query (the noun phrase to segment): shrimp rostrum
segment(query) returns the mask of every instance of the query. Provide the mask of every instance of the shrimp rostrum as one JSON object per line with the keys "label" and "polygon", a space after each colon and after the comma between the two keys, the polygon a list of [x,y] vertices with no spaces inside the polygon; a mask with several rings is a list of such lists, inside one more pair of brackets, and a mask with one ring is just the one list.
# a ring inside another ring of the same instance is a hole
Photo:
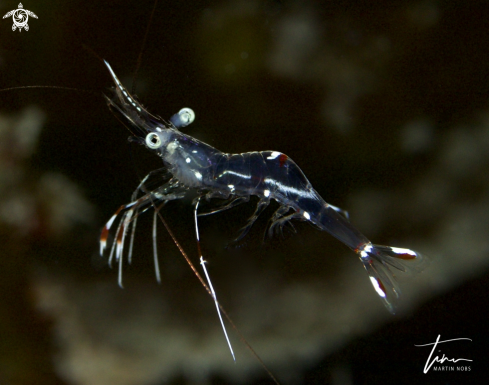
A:
{"label": "shrimp rostrum", "polygon": [[[151,207],[155,206],[155,223],[158,205],[163,205],[168,201],[183,198],[189,190],[196,190],[199,196],[194,201],[196,226],[198,216],[216,213],[248,201],[251,196],[256,196],[259,200],[255,211],[241,230],[236,240],[242,239],[273,198],[280,205],[272,216],[269,233],[279,230],[293,219],[309,222],[319,229],[327,232],[342,242],[356,253],[365,269],[376,292],[389,311],[393,313],[400,294],[399,287],[394,278],[393,271],[420,271],[425,261],[422,255],[410,249],[375,245],[350,223],[346,212],[324,201],[295,162],[283,153],[272,151],[250,152],[238,154],[224,153],[211,146],[183,133],[178,129],[192,122],[194,118],[193,110],[183,109],[167,122],[149,113],[123,86],[107,62],[107,67],[115,83],[113,98],[106,97],[110,108],[123,118],[138,141],[160,157],[169,178],[167,182],[151,191],[147,191],[144,186],[145,178],[135,192],[131,203],[121,206],[104,227],[101,237],[101,254],[107,247],[109,234],[114,240],[110,250],[109,264],[115,258],[119,265],[119,281],[121,285],[121,272],[125,239],[131,225],[133,235],[138,214]],[[199,214],[197,211],[199,200],[203,198],[222,198],[226,203],[213,211]],[[132,235],[128,254],[129,262],[132,254]],[[157,256],[155,252],[155,266],[159,280]]]}

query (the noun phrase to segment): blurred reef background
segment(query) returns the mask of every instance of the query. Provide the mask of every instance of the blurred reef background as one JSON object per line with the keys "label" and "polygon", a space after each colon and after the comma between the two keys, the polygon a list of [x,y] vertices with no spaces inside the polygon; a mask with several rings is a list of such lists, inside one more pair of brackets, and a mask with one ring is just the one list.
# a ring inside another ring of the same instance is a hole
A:
{"label": "blurred reef background", "polygon": [[[420,275],[399,278],[403,294],[396,316],[384,310],[355,254],[332,237],[300,222],[296,233],[261,241],[273,208],[267,210],[238,248],[225,248],[254,209],[253,203],[200,220],[202,246],[219,300],[268,367],[282,384],[397,384],[480,383],[487,376],[489,248],[489,3],[484,1],[286,1],[270,0],[158,1],[134,89],[142,103],[152,112],[166,119],[186,105],[196,111],[196,121],[183,131],[227,153],[277,149],[293,158],[326,201],[349,211],[351,222],[376,243],[412,248],[431,258],[431,265]],[[161,166],[159,159],[126,140],[130,133],[110,114],[102,95],[112,84],[106,69],[92,52],[108,61],[123,83],[130,89],[153,1],[66,1],[24,2],[39,18],[29,18],[30,31],[11,31],[12,18],[0,20],[0,88],[39,85],[69,87],[94,91],[90,93],[56,89],[25,89],[0,93],[0,384],[132,385],[175,384],[269,384],[271,380],[232,330],[228,328],[238,360],[232,361],[211,300],[160,225],[159,244],[162,285],[155,283],[152,261],[151,236],[152,215],[146,214],[139,219],[132,266],[124,266],[124,291],[117,286],[117,275],[97,253],[100,229],[120,205],[129,201],[132,192],[146,173]],[[422,373],[430,350],[413,346],[433,342],[439,334],[442,339],[472,338],[467,344],[444,346],[446,356],[471,358],[471,372]],[[194,263],[198,264],[190,200],[168,204],[163,214]],[[0,1],[2,15],[17,7],[16,1]]]}

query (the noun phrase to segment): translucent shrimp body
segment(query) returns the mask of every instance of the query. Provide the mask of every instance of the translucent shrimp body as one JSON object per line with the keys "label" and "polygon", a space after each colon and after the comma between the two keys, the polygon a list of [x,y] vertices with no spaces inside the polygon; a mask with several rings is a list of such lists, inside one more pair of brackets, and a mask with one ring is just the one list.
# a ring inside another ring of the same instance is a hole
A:
{"label": "translucent shrimp body", "polygon": [[[358,230],[350,224],[346,212],[325,202],[312,186],[296,163],[283,153],[272,151],[251,152],[239,154],[224,153],[178,130],[194,119],[193,111],[185,108],[171,118],[171,123],[167,123],[147,112],[129,93],[120,82],[107,62],[106,64],[115,83],[114,97],[106,98],[110,107],[123,117],[138,141],[160,156],[171,179],[159,188],[150,192],[144,191],[144,180],[133,195],[132,202],[121,207],[109,221],[102,232],[101,241],[101,254],[105,250],[109,233],[117,218],[119,224],[115,232],[115,241],[111,248],[110,262],[114,253],[121,269],[125,235],[131,223],[135,226],[135,218],[140,210],[145,209],[154,201],[166,202],[184,197],[190,189],[198,191],[201,197],[227,199],[226,204],[211,212],[195,215],[208,215],[233,207],[249,200],[251,195],[260,198],[256,209],[235,240],[243,238],[258,217],[273,198],[280,206],[271,218],[270,235],[293,219],[310,222],[321,230],[326,231],[357,253],[377,294],[390,312],[394,311],[400,292],[392,273],[392,268],[402,271],[421,269],[425,260],[420,254],[408,249],[374,245]],[[136,199],[140,191],[147,192],[142,198]],[[132,250],[132,236],[129,258]]]}

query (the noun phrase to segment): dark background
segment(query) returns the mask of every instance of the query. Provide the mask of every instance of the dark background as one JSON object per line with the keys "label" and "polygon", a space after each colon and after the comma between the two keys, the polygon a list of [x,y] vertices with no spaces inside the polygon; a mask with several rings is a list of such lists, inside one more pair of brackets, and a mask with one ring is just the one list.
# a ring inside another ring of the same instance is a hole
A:
{"label": "dark background", "polygon": [[[299,234],[260,241],[272,209],[268,210],[239,248],[224,248],[254,209],[252,204],[200,221],[203,248],[219,299],[275,376],[285,383],[333,384],[410,383],[479,383],[486,377],[488,253],[489,89],[489,4],[481,1],[305,1],[158,1],[135,84],[137,96],[150,111],[166,119],[185,105],[195,110],[197,119],[185,132],[227,153],[277,149],[293,158],[326,201],[349,210],[352,221],[377,243],[415,248],[433,259],[427,272],[401,283],[407,294],[398,315],[390,316],[382,307],[354,255],[329,236],[301,223],[296,226]],[[116,275],[97,254],[99,230],[148,172],[161,166],[157,158],[127,140],[129,132],[109,113],[102,95],[113,84],[98,56],[107,60],[123,83],[131,89],[137,60],[153,6],[153,1],[46,1],[22,3],[39,17],[29,19],[30,31],[11,31],[11,18],[0,21],[0,88],[41,85],[75,88],[80,91],[56,89],[22,89],[0,93],[2,124],[0,235],[0,382],[5,384],[188,383],[267,383],[271,382],[230,329],[238,361],[232,364],[212,303],[161,227],[159,234],[163,284],[155,285],[151,258],[151,214],[142,216],[136,238],[137,254],[131,267],[125,267],[125,291],[116,286]],[[446,344],[442,351],[450,358],[472,358],[470,373],[421,373],[429,351],[413,346],[434,341],[439,333],[442,339],[469,337],[473,342]],[[198,264],[189,199],[169,205],[164,215],[194,262]],[[24,152],[22,131],[16,123],[27,106],[36,106],[46,114],[33,150]],[[18,5],[13,2],[2,2],[3,15]],[[26,209],[17,221],[13,201]],[[295,294],[311,289],[311,303]]]}

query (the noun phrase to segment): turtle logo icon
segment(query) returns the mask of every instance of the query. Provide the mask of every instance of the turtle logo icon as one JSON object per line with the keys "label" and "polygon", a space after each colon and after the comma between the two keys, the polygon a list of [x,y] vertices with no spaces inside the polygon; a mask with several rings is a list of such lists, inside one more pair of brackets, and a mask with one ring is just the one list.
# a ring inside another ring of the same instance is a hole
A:
{"label": "turtle logo icon", "polygon": [[19,2],[18,9],[10,11],[3,16],[3,19],[12,16],[13,20],[13,24],[12,29],[14,31],[18,28],[20,33],[23,27],[27,31],[30,29],[27,23],[29,16],[31,16],[37,19],[37,15],[30,11],[24,9],[22,3]]}

